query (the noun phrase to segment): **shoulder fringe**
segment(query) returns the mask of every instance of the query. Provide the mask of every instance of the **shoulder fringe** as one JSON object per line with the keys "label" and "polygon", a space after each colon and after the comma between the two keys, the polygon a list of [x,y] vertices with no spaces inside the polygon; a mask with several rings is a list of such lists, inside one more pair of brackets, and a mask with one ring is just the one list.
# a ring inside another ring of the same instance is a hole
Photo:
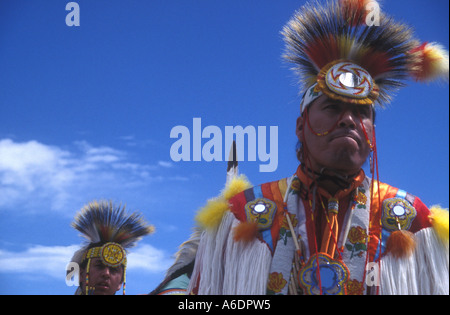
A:
{"label": "shoulder fringe", "polygon": [[396,258],[390,254],[386,255],[381,259],[380,270],[380,293],[388,295],[449,295],[449,257],[448,234],[447,237],[447,244],[443,243],[438,234],[434,228],[425,228],[415,234],[417,245],[415,252],[411,256],[403,258]]}
{"label": "shoulder fringe", "polygon": [[[190,266],[196,259],[199,245],[203,231],[207,230],[212,231],[216,230],[220,224],[224,216],[229,210],[228,200],[230,199],[242,191],[251,187],[251,186],[244,174],[239,176],[232,176],[224,189],[218,197],[209,200],[205,206],[199,210],[195,219],[198,225],[195,227],[190,239],[180,245],[179,251],[176,254],[174,264],[167,270],[165,278],[163,281],[151,294],[157,294],[166,284],[180,273],[185,268]],[[214,248],[215,246],[210,247]]]}
{"label": "shoulder fringe", "polygon": [[241,223],[229,209],[228,201],[237,194],[252,187],[245,177],[242,175],[231,180],[219,197],[208,201],[207,205],[198,212],[196,219],[199,227],[203,229],[195,259],[195,263],[187,293],[194,292],[201,295],[224,295],[252,294],[265,295],[272,257],[271,253],[266,244],[262,243],[257,239],[247,242],[235,242],[232,231]]}
{"label": "shoulder fringe", "polygon": [[187,291],[192,292],[197,291],[198,294],[215,295],[262,295],[266,293],[267,282],[272,258],[270,251],[266,245],[257,239],[251,242],[235,242],[231,231],[240,221],[234,217],[233,213],[227,212],[224,216],[220,225],[215,231],[207,230],[204,231],[198,248],[195,266],[191,277],[191,281]]}

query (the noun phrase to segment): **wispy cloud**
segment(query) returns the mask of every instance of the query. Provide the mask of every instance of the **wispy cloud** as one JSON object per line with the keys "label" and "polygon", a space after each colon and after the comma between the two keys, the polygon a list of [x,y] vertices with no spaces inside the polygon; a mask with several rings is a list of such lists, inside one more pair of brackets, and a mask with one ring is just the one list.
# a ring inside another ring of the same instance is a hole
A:
{"label": "wispy cloud", "polygon": [[172,162],[164,161],[158,161],[158,165],[166,168],[170,168],[173,167],[173,163]]}
{"label": "wispy cloud", "polygon": [[154,140],[146,139],[140,139],[134,135],[126,135],[124,136],[120,136],[119,139],[120,140],[126,145],[130,147],[137,147],[144,148],[150,145],[152,145],[156,143]]}
{"label": "wispy cloud", "polygon": [[[0,249],[0,273],[31,275],[35,274],[44,275],[55,279],[64,280],[66,273],[66,267],[75,251],[79,249],[81,245],[59,246],[48,246],[34,245],[21,252],[6,251]],[[164,273],[172,262],[172,258],[164,251],[147,244],[141,244],[140,246],[133,248],[127,258],[127,270],[131,272],[135,271],[139,272],[158,273]]]}
{"label": "wispy cloud", "polygon": [[138,247],[131,250],[130,254],[128,256],[127,268],[130,270],[139,270],[151,272],[155,272],[162,273],[166,271],[170,266],[173,262],[173,258],[167,255],[165,251],[156,248],[147,244],[143,244]]}
{"label": "wispy cloud", "polygon": [[33,274],[39,274],[48,276],[62,280],[65,275],[65,269],[73,254],[79,247],[75,245],[69,246],[55,246],[51,247],[45,246],[35,245],[21,252],[15,252],[3,250],[0,249],[0,273],[16,273],[32,275]]}
{"label": "wispy cloud", "polygon": [[[0,143],[0,209],[11,207],[20,204],[23,209],[28,205],[44,203],[52,210],[62,210],[75,203],[80,196],[88,196],[94,192],[98,194],[111,195],[111,192],[133,190],[137,187],[142,187],[156,181],[186,181],[185,177],[175,176],[163,173],[160,171],[172,167],[171,162],[159,161],[153,165],[141,164],[133,161],[127,152],[119,150],[106,146],[93,146],[85,141],[80,141],[65,147],[61,147],[44,144],[34,140],[26,142],[15,142],[10,139],[2,139]],[[83,198],[84,203],[87,198]]]}

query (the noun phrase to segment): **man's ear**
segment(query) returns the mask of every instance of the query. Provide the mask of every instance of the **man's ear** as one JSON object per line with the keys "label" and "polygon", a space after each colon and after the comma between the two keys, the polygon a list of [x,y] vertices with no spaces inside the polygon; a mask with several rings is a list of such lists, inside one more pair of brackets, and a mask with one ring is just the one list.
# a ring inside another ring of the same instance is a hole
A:
{"label": "man's ear", "polygon": [[297,118],[296,125],[296,133],[297,137],[300,142],[303,140],[303,136],[304,120],[302,116],[300,116]]}
{"label": "man's ear", "polygon": [[120,282],[118,285],[117,289],[116,287],[116,292],[120,290],[122,288],[123,282]]}

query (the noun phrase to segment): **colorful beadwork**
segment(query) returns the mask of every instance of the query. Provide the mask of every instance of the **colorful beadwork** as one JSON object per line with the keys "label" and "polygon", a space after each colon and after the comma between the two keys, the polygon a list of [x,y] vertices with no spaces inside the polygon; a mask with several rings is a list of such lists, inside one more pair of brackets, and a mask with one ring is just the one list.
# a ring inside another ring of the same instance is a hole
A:
{"label": "colorful beadwork", "polygon": [[349,277],[349,272],[347,267],[342,262],[332,259],[328,254],[320,253],[311,257],[305,266],[299,271],[298,279],[301,286],[305,291],[306,294],[311,295],[346,295],[346,283]]}
{"label": "colorful beadwork", "polygon": [[331,67],[326,74],[326,83],[329,89],[340,95],[356,98],[364,98],[368,96],[372,90],[373,86],[373,81],[370,75],[366,70],[359,66],[350,62],[339,62]]}
{"label": "colorful beadwork", "polygon": [[399,198],[391,198],[383,201],[382,207],[382,217],[381,219],[383,228],[389,231],[405,230],[409,230],[413,221],[416,216],[416,211],[405,199]]}
{"label": "colorful beadwork", "polygon": [[116,267],[123,263],[125,261],[126,257],[124,250],[118,243],[111,242],[104,244],[101,248],[101,254],[100,256],[104,264],[111,267]]}
{"label": "colorful beadwork", "polygon": [[328,201],[328,213],[332,213],[337,214],[339,209],[339,203],[337,199],[335,198],[330,198]]}
{"label": "colorful beadwork", "polygon": [[271,227],[274,215],[276,212],[276,204],[272,201],[268,199],[264,198],[258,198],[254,200],[249,202],[245,206],[246,217],[248,222],[256,222],[258,226],[258,229],[262,230],[267,229]]}

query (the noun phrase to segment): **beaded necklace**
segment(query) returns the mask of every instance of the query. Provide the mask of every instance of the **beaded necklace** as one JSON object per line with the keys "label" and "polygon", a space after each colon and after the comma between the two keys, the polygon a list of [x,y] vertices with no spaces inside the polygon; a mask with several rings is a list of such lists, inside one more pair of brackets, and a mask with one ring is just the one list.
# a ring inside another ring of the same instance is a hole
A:
{"label": "beaded necklace", "polygon": [[[317,190],[313,188],[307,191],[303,182],[301,188],[304,202],[305,214],[307,218],[307,222],[310,248],[312,249],[309,259],[306,262],[305,251],[302,247],[301,243],[297,241],[297,234],[289,216],[286,216],[294,241],[296,253],[294,256],[290,285],[288,290],[288,294],[346,294],[346,284],[350,274],[348,269],[343,260],[342,253],[342,249],[337,246],[338,242],[338,229],[333,227],[332,220],[337,224],[337,215],[339,207],[339,198],[328,197],[328,206],[326,207],[324,203],[322,194],[319,194],[319,198],[315,198]],[[324,234],[327,239],[322,239],[322,245],[320,249],[317,241],[316,224],[316,217],[320,213],[317,211],[326,211],[325,217],[327,221]],[[361,181],[362,176],[352,185],[357,187],[351,190],[352,197],[347,211],[353,211],[357,203],[355,198],[359,193],[357,188]],[[309,198],[304,198],[307,196],[313,196]]]}

